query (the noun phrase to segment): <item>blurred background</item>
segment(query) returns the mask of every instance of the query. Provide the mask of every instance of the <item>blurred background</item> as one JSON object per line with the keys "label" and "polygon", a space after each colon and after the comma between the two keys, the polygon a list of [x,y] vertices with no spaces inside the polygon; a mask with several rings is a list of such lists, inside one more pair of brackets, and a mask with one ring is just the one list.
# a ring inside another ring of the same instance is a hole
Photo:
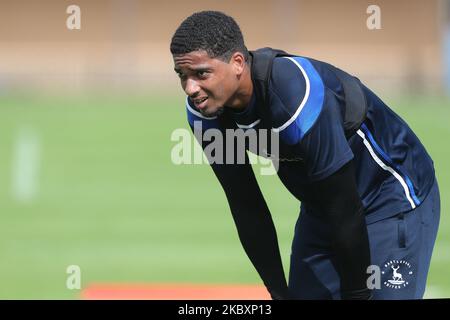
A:
{"label": "blurred background", "polygon": [[[331,63],[357,76],[408,122],[424,144],[434,160],[441,189],[442,219],[430,270],[426,297],[450,297],[450,223],[447,200],[450,196],[450,125],[450,1],[440,0],[346,0],[210,1],[78,0],[0,0],[0,299],[83,299],[83,291],[97,284],[262,284],[240,245],[225,197],[210,168],[205,165],[174,165],[171,161],[171,133],[178,128],[187,128],[183,93],[173,68],[169,47],[171,36],[184,18],[199,10],[220,10],[234,17],[241,27],[249,49],[270,46]],[[257,176],[277,227],[286,275],[289,271],[290,244],[300,205],[283,187],[276,176]],[[78,5],[81,11],[81,29],[69,30],[65,22],[72,14],[66,12],[69,5]],[[67,267],[77,265],[81,272],[81,289],[67,289]],[[370,30],[367,25],[369,5],[378,5],[381,11],[381,29]]]}

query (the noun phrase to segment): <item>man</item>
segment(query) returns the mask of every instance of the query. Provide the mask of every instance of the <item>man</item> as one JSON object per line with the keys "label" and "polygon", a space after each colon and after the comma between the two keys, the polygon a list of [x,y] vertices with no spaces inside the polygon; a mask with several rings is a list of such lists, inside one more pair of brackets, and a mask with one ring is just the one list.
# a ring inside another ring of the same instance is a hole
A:
{"label": "man", "polygon": [[[285,186],[301,203],[301,213],[295,228],[288,285],[283,270],[273,221],[249,163],[210,161],[211,165],[226,194],[242,245],[273,299],[402,299],[421,298],[424,293],[427,275],[439,223],[440,207],[439,193],[432,161],[419,140],[404,121],[391,110],[371,91],[353,77],[326,63],[299,56],[292,56],[268,49],[248,53],[238,25],[232,18],[220,12],[205,11],[194,14],[184,20],[173,35],[170,48],[183,90],[187,95],[186,104],[190,128],[200,124],[203,131],[213,128],[223,132],[227,129],[253,130],[266,129],[279,134],[278,175]],[[222,152],[234,156],[239,150],[227,148],[225,132]],[[206,149],[210,142],[205,139],[199,141]]]}

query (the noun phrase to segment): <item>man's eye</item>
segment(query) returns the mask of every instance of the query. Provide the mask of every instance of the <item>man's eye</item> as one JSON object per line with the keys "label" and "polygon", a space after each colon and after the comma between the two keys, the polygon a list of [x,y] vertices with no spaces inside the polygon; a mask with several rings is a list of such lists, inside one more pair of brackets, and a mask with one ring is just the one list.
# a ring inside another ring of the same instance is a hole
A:
{"label": "man's eye", "polygon": [[208,72],[206,71],[197,71],[197,76],[200,77],[206,77]]}
{"label": "man's eye", "polygon": [[181,73],[177,73],[178,77],[183,80],[184,80],[185,76]]}

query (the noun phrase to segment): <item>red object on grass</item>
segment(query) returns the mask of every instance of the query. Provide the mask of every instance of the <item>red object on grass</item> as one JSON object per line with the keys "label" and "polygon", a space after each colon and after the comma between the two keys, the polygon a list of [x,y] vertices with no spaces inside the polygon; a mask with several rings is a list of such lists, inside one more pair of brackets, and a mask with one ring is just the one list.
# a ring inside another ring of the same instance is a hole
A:
{"label": "red object on grass", "polygon": [[270,296],[265,287],[260,285],[224,285],[202,284],[91,284],[81,292],[81,298],[89,300],[270,300]]}

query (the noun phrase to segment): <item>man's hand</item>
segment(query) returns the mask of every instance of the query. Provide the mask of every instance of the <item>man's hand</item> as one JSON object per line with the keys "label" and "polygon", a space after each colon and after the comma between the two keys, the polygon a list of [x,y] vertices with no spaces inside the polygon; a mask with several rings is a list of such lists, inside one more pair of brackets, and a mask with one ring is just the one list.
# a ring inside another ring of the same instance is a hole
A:
{"label": "man's hand", "polygon": [[341,296],[342,300],[372,300],[372,291],[367,288],[363,289],[344,292],[341,292]]}
{"label": "man's hand", "polygon": [[272,300],[291,300],[292,298],[292,297],[287,287],[286,289],[276,290],[268,289],[269,292],[271,296]]}

